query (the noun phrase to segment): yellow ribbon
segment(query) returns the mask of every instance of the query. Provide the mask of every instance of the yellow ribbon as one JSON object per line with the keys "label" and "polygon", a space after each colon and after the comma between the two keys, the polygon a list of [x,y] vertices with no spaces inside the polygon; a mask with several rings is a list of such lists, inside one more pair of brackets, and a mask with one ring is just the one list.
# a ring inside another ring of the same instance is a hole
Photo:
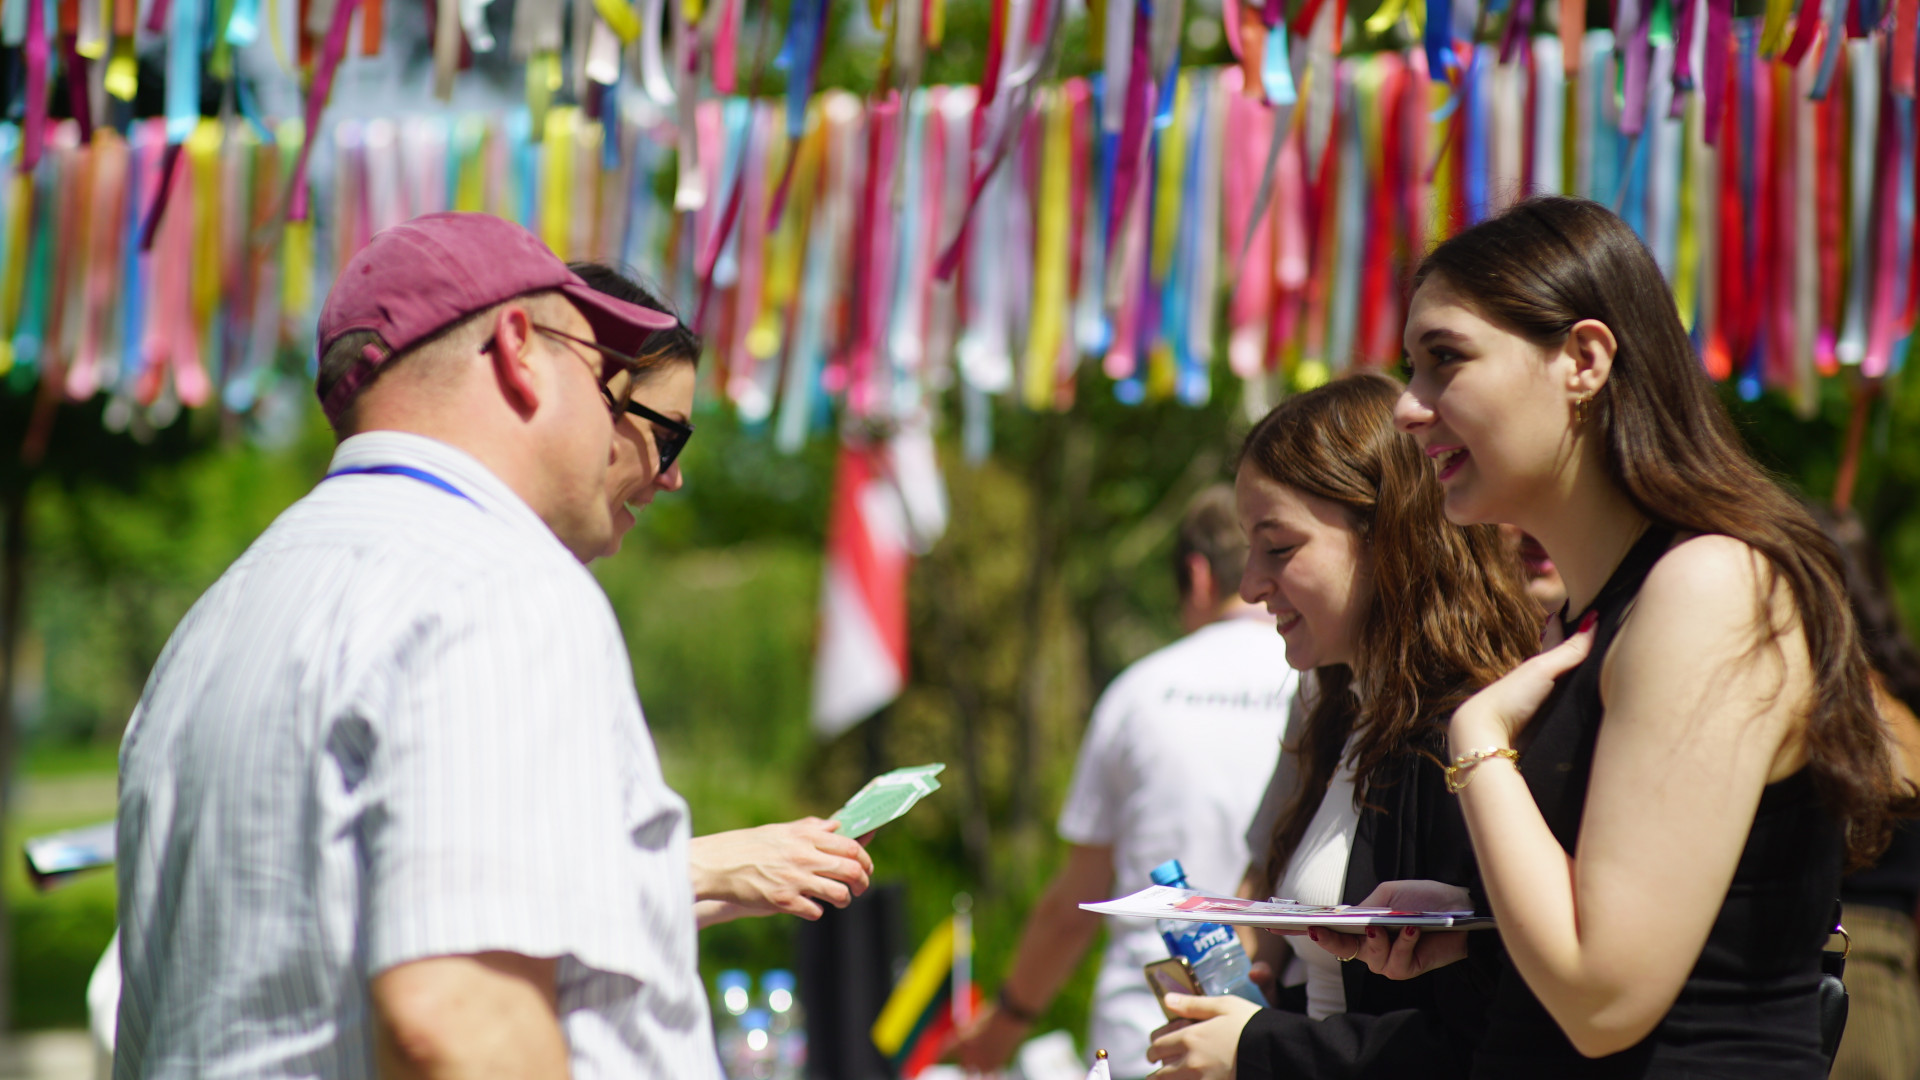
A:
{"label": "yellow ribbon", "polygon": [[[1794,6],[1794,0],[1767,0],[1759,51],[1762,58],[1771,59],[1784,49],[1792,11]],[[1816,2],[1816,0],[1801,0],[1801,2]]]}
{"label": "yellow ribbon", "polygon": [[535,53],[526,61],[526,95],[531,124],[531,136],[534,141],[541,140],[546,130],[553,96],[561,87],[562,71],[558,52],[549,50]]}
{"label": "yellow ribbon", "polygon": [[641,28],[640,20],[631,5],[619,0],[593,0],[595,9],[602,19],[621,41],[623,45],[632,43],[639,35]]}
{"label": "yellow ribbon", "polygon": [[14,363],[13,332],[18,320],[23,293],[29,245],[28,236],[33,210],[34,190],[31,176],[15,171],[13,176],[3,276],[0,276],[0,376],[10,370]]}
{"label": "yellow ribbon", "polygon": [[1035,211],[1036,216],[1033,311],[1026,358],[1023,401],[1031,409],[1044,410],[1055,401],[1059,357],[1065,334],[1064,317],[1071,307],[1067,294],[1071,161],[1071,104],[1059,87],[1048,91],[1041,172]]}
{"label": "yellow ribbon", "polygon": [[[1435,165],[1429,205],[1432,215],[1428,235],[1429,243],[1436,243],[1446,239],[1451,233],[1451,209],[1453,202],[1453,186],[1452,167],[1457,148],[1449,137],[1450,118],[1431,122],[1429,146],[1441,146]],[[1443,104],[1452,91],[1444,81],[1436,76],[1429,82],[1429,118]],[[1549,148],[1542,148],[1540,152],[1555,152]]]}
{"label": "yellow ribbon", "polygon": [[461,212],[480,212],[484,210],[485,198],[485,161],[489,134],[484,121],[475,116],[466,116],[459,121],[455,133],[455,145],[467,150],[458,158],[453,210]]}
{"label": "yellow ribbon", "polygon": [[1385,33],[1399,21],[1407,7],[1406,0],[1384,0],[1363,25],[1369,34],[1377,35]]}
{"label": "yellow ribbon", "polygon": [[[1176,84],[1171,123],[1160,135],[1160,156],[1157,163],[1153,229],[1150,254],[1151,278],[1157,282],[1164,281],[1170,272],[1183,210],[1182,201],[1184,173],[1188,155],[1190,80],[1184,72]],[[1148,348],[1145,387],[1148,400],[1163,400],[1173,395],[1177,381],[1175,358],[1170,344],[1161,336]]]}
{"label": "yellow ribbon", "polygon": [[[193,175],[193,260],[190,282],[190,309],[195,327],[204,334],[221,296],[223,281],[223,254],[221,236],[225,202],[219,157],[224,138],[221,122],[211,118],[202,118],[186,142],[185,149]],[[208,335],[202,339],[212,346],[218,341],[217,335]]]}
{"label": "yellow ribbon", "polygon": [[133,38],[129,36],[115,39],[112,46],[111,56],[103,77],[104,87],[109,94],[123,101],[132,101],[136,95],[138,84],[138,67]]}
{"label": "yellow ribbon", "polygon": [[1683,115],[1682,156],[1682,173],[1678,186],[1679,204],[1674,272],[1673,293],[1682,325],[1691,333],[1696,319],[1700,252],[1698,233],[1699,209],[1696,198],[1696,172],[1704,163],[1704,155],[1693,148],[1699,139],[1700,116],[1698,95],[1690,95]]}
{"label": "yellow ribbon", "polygon": [[797,296],[816,179],[827,137],[817,104],[810,108],[806,133],[797,145],[786,140],[784,125],[777,125],[766,169],[767,181],[773,185],[784,171],[786,154],[798,154],[785,210],[775,231],[767,239],[761,307],[749,331],[747,347],[756,360],[767,361],[777,357],[782,349],[784,316]]}
{"label": "yellow ribbon", "polygon": [[290,75],[296,75],[293,59],[288,55],[281,26],[280,13],[280,6],[277,0],[263,0],[262,6],[265,10],[265,23],[264,32],[270,43],[275,60],[282,71]]}
{"label": "yellow ribbon", "polygon": [[[284,237],[281,247],[282,270],[281,281],[281,295],[283,319],[292,319],[303,315],[311,310],[314,295],[313,280],[313,245],[312,222],[308,220],[288,220],[284,227]],[[298,118],[288,118],[276,124],[275,135],[280,154],[282,176],[290,173],[297,159],[297,153],[304,140],[304,122]]]}
{"label": "yellow ribbon", "polygon": [[540,180],[541,205],[540,230],[542,239],[552,251],[564,259],[570,257],[570,212],[574,195],[573,177],[577,112],[573,106],[553,108],[547,113],[545,131],[544,173]]}
{"label": "yellow ribbon", "polygon": [[1176,85],[1172,123],[1160,133],[1157,165],[1150,272],[1155,279],[1164,279],[1169,271],[1178,236],[1181,214],[1181,199],[1189,131],[1188,108],[1190,96],[1190,78],[1183,72]]}

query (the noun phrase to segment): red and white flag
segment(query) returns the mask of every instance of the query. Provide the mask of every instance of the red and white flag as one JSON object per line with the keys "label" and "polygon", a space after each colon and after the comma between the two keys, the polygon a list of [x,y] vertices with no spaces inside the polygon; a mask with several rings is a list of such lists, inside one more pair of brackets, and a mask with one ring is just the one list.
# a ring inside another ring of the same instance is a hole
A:
{"label": "red and white flag", "polygon": [[898,696],[907,681],[907,578],[912,554],[925,552],[944,530],[948,505],[929,430],[920,423],[903,429],[886,440],[860,445],[842,444],[828,526],[820,629],[812,696],[812,725],[820,737],[832,738],[875,713]]}

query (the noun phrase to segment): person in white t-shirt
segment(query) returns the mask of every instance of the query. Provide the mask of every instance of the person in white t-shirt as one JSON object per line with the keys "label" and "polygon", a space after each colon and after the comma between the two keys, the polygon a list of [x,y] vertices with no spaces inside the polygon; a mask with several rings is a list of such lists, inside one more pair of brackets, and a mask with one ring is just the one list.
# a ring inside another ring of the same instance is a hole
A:
{"label": "person in white t-shirt", "polygon": [[[1196,496],[1183,520],[1174,552],[1186,637],[1138,661],[1118,676],[1096,703],[1057,830],[1070,847],[1064,865],[1030,913],[1015,961],[994,1002],[960,1034],[953,1051],[964,1068],[986,1072],[1004,1066],[1091,945],[1102,920],[1077,905],[1148,887],[1151,867],[1178,857],[1195,887],[1228,892],[1240,881],[1250,858],[1244,836],[1278,757],[1296,677],[1271,619],[1239,599],[1236,592],[1247,554],[1230,489],[1221,484]],[[1146,1076],[1148,1035],[1165,1022],[1141,968],[1169,955],[1152,922],[1113,918],[1095,991],[1090,1046],[1107,1050],[1116,1080]]]}

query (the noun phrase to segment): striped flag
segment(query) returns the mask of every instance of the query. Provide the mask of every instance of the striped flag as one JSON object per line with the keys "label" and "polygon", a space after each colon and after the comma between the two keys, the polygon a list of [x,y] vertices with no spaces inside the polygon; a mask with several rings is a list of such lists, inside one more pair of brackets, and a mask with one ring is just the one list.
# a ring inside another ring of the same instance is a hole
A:
{"label": "striped flag", "polygon": [[910,1080],[941,1058],[958,1027],[969,1021],[980,1005],[979,989],[970,981],[971,939],[969,916],[962,912],[942,922],[915,953],[906,971],[895,986],[870,1032],[875,1046],[897,1068],[903,1080]]}
{"label": "striped flag", "polygon": [[842,444],[828,526],[820,631],[812,695],[813,729],[828,739],[868,718],[899,695],[907,679],[907,576],[912,554],[925,551],[944,530],[948,507],[929,429],[924,424],[905,427],[885,440]]}

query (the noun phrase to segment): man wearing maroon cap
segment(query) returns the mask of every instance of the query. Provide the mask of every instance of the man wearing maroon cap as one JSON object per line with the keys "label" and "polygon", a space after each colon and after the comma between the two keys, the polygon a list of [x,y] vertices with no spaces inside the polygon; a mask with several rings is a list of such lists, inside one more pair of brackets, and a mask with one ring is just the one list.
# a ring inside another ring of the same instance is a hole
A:
{"label": "man wearing maroon cap", "polygon": [[194,606],[158,661],[123,742],[118,836],[123,991],[117,1020],[116,1077],[470,1075],[718,1077],[704,991],[696,970],[686,804],[665,785],[634,691],[625,647],[604,594],[581,564],[607,548],[614,531],[605,486],[615,424],[635,384],[633,354],[672,317],[592,291],[524,229],[480,214],[431,215],[381,232],[344,267],[321,315],[319,396],[341,442],[324,483],[281,516]]}

